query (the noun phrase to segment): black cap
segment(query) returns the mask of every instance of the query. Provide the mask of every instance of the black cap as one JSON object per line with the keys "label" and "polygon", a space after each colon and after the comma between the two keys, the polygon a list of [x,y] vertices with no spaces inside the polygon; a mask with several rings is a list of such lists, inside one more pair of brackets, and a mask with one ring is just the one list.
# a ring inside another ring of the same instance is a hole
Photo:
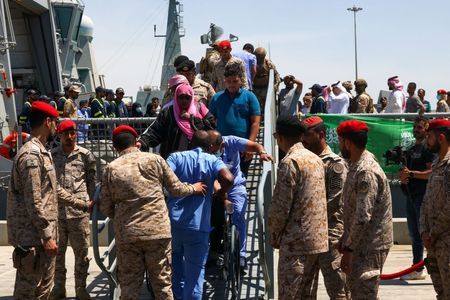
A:
{"label": "black cap", "polygon": [[176,69],[177,72],[184,71],[190,71],[195,69],[195,62],[191,60],[186,60],[182,62]]}
{"label": "black cap", "polygon": [[114,95],[114,91],[111,89],[105,89],[105,94],[108,95]]}
{"label": "black cap", "polygon": [[95,92],[98,93],[105,92],[105,89],[103,87],[99,86],[97,88],[96,86]]}
{"label": "black cap", "polygon": [[313,90],[319,93],[321,93],[323,89],[323,87],[321,85],[316,83],[317,84],[315,84],[311,87],[309,89]]}
{"label": "black cap", "polygon": [[28,96],[33,95],[39,95],[39,91],[38,93],[37,91],[33,89],[29,89],[27,92],[27,94]]}
{"label": "black cap", "polygon": [[187,56],[181,55],[177,57],[176,57],[174,61],[174,67],[177,68],[178,68],[179,65],[183,62],[187,60],[189,60],[189,58]]}
{"label": "black cap", "polygon": [[305,132],[305,128],[302,124],[300,120],[297,116],[287,115],[281,115],[283,116],[279,116],[276,122],[276,132],[282,136],[286,136],[293,137],[301,135]]}
{"label": "black cap", "polygon": [[252,53],[254,52],[254,46],[252,44],[248,43],[247,43],[243,46],[243,50],[250,50],[251,54]]}
{"label": "black cap", "polygon": [[118,88],[117,88],[115,92],[116,94],[123,93],[124,93],[124,89],[120,87]]}
{"label": "black cap", "polygon": [[51,100],[48,96],[44,95],[42,95],[39,97],[39,101],[42,101],[47,102]]}
{"label": "black cap", "polygon": [[66,94],[64,92],[60,91],[56,91],[54,94],[55,96],[60,97],[64,96]]}

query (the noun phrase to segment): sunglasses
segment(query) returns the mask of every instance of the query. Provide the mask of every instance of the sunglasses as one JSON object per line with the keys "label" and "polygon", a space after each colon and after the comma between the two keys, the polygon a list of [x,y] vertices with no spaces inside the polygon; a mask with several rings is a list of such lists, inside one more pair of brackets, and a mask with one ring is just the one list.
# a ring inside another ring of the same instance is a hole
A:
{"label": "sunglasses", "polygon": [[190,100],[192,97],[190,95],[186,95],[182,94],[183,95],[179,95],[178,97],[181,101],[183,99],[186,100]]}

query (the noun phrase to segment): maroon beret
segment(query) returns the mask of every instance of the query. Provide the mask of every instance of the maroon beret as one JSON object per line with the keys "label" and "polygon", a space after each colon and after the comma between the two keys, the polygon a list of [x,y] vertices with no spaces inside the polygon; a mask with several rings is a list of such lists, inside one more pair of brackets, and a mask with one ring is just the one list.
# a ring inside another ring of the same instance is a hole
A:
{"label": "maroon beret", "polygon": [[47,103],[42,101],[36,101],[32,103],[32,107],[31,105],[32,110],[37,110],[46,114],[52,117],[57,118],[59,115],[58,111],[53,107]]}
{"label": "maroon beret", "polygon": [[323,120],[320,117],[316,116],[312,116],[307,118],[302,121],[303,124],[306,129],[313,127],[320,124],[323,124]]}
{"label": "maroon beret", "polygon": [[438,95],[445,94],[447,94],[447,91],[444,89],[439,89],[437,92]]}
{"label": "maroon beret", "polygon": [[450,127],[450,120],[444,119],[436,119],[429,122],[428,130],[438,129],[439,128]]}
{"label": "maroon beret", "polygon": [[368,127],[365,123],[358,120],[348,120],[343,122],[338,126],[337,131],[338,135],[341,136],[348,133],[355,132],[363,131],[367,132],[368,131]]}
{"label": "maroon beret", "polygon": [[128,132],[132,134],[133,134],[137,139],[139,135],[137,133],[133,128],[127,125],[122,125],[117,127],[113,130],[112,135],[113,137],[118,134],[124,132]]}
{"label": "maroon beret", "polygon": [[58,133],[62,133],[69,130],[76,130],[76,123],[74,121],[70,120],[64,120],[58,125],[57,130]]}

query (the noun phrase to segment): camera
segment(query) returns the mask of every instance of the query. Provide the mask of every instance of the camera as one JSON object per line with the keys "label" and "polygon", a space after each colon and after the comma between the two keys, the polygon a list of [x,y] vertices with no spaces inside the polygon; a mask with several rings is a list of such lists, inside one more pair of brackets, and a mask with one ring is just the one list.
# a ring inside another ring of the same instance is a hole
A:
{"label": "camera", "polygon": [[400,146],[397,146],[393,148],[386,151],[383,155],[385,157],[386,161],[386,166],[393,165],[400,165],[400,167],[402,167],[406,166],[406,156],[407,152],[404,148]]}

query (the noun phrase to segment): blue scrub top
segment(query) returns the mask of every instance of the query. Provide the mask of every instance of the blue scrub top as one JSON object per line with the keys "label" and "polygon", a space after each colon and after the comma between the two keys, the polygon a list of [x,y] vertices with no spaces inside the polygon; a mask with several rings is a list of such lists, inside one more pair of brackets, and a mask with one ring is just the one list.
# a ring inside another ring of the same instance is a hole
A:
{"label": "blue scrub top", "polygon": [[217,125],[217,130],[224,136],[232,135],[244,138],[248,138],[250,134],[251,121],[250,120],[252,116],[261,116],[260,105],[254,93],[245,89],[241,88],[239,92],[235,94],[233,98],[231,98],[227,90],[221,91],[214,95],[209,106],[209,111],[216,117]]}
{"label": "blue scrub top", "polygon": [[224,152],[222,158],[223,161],[235,178],[233,187],[247,182],[240,168],[240,153],[245,151],[249,140],[235,136],[223,136],[224,148]]}
{"label": "blue scrub top", "polygon": [[178,177],[180,181],[189,183],[204,182],[208,187],[207,196],[195,195],[184,197],[177,197],[169,196],[167,204],[172,227],[179,229],[189,229],[199,231],[209,232],[211,229],[210,221],[211,217],[211,206],[214,180],[217,179],[219,171],[227,167],[222,160],[210,154],[206,153],[199,147],[193,150],[173,153],[167,158],[167,163]]}

